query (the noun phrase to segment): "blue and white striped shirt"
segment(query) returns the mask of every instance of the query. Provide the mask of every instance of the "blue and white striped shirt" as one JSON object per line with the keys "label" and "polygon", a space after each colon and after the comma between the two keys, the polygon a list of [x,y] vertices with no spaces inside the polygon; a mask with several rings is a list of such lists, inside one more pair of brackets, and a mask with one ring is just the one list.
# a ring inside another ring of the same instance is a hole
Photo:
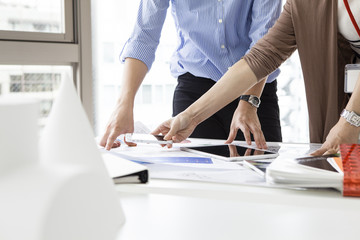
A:
{"label": "blue and white striped shirt", "polygon": [[[150,70],[155,57],[155,52],[159,43],[159,39],[168,8],[171,1],[171,10],[175,23],[178,40],[177,48],[172,57],[170,66],[172,75],[176,77],[187,72],[199,77],[211,78],[216,81],[235,63],[243,57],[249,50],[273,25],[281,13],[281,0],[141,0],[134,31],[124,47],[120,57],[122,62],[128,57],[142,60]],[[280,74],[278,69],[268,78],[268,82],[272,81]]]}

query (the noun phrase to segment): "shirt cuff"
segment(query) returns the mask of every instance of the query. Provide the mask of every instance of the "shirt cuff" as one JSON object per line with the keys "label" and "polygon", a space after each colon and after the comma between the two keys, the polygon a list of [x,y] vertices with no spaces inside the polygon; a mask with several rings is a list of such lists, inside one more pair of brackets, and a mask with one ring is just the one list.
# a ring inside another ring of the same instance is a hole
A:
{"label": "shirt cuff", "polygon": [[279,70],[281,69],[276,69],[275,71],[268,75],[266,82],[266,83],[270,83],[274,81],[279,75],[281,71]]}
{"label": "shirt cuff", "polygon": [[149,71],[155,59],[155,53],[156,49],[150,47],[150,46],[138,41],[128,41],[125,45],[123,50],[120,54],[120,60],[123,64],[124,63],[126,58],[132,58],[137,59],[145,63]]}

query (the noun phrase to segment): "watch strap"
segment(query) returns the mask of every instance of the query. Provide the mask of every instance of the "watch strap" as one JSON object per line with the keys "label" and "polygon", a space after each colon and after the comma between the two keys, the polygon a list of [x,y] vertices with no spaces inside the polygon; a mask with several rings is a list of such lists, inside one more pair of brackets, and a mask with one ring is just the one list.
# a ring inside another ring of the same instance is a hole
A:
{"label": "watch strap", "polygon": [[250,95],[241,95],[239,99],[242,100],[247,101],[247,103],[250,97]]}
{"label": "watch strap", "polygon": [[257,96],[253,95],[241,95],[239,99],[239,100],[243,100],[247,102],[253,106],[253,107],[258,108],[260,104],[261,101],[260,100]]}

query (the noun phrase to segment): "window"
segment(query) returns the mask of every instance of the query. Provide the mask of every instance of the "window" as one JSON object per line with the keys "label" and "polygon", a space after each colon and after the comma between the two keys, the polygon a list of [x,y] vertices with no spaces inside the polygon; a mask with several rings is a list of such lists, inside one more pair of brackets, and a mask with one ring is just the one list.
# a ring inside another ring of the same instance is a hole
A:
{"label": "window", "polygon": [[154,96],[153,100],[154,104],[162,103],[164,101],[163,96],[163,86],[161,85],[155,85],[154,88]]}
{"label": "window", "polygon": [[7,95],[28,96],[39,99],[41,103],[41,112],[42,122],[45,120],[51,108],[54,97],[63,79],[68,78],[73,80],[83,101],[83,105],[88,114],[91,123],[92,119],[92,109],[93,105],[92,96],[91,40],[90,11],[90,2],[77,0],[0,0],[0,84],[1,88],[0,95]]}
{"label": "window", "polygon": [[305,94],[305,90],[302,72],[299,57],[297,51],[280,67],[281,73],[278,78],[278,89],[277,93],[279,100],[280,116],[283,141],[286,142],[309,142],[308,114]]}
{"label": "window", "polygon": [[142,87],[142,104],[152,104],[152,87],[151,85],[147,85],[145,83]]}
{"label": "window", "polygon": [[2,39],[17,40],[51,41],[61,41],[70,42],[74,41],[73,32],[73,0],[29,0],[25,1],[19,0],[0,0],[0,33]]}
{"label": "window", "polygon": [[62,80],[71,76],[72,71],[70,66],[42,66],[20,65],[0,65],[0,71],[1,73],[0,82],[2,89],[0,96],[6,96],[6,95],[30,97],[38,99],[40,102],[40,122],[44,123],[50,111],[54,98]]}
{"label": "window", "polygon": [[26,73],[22,75],[10,75],[10,92],[49,92],[53,91],[58,88],[58,87],[60,83],[60,79],[61,75],[58,73],[40,72],[38,73]]}
{"label": "window", "polygon": [[62,12],[64,11],[64,2],[60,0],[54,1],[42,0],[44,1],[33,1],[5,0],[0,1],[1,24],[0,30],[17,31],[41,32],[64,33],[64,28],[63,24],[64,20]]}
{"label": "window", "polygon": [[[93,1],[92,4],[93,27],[94,44],[93,51],[95,55],[94,62],[95,69],[94,76],[96,83],[96,104],[95,108],[96,134],[102,134],[104,129],[115,106],[116,101],[120,94],[123,66],[119,60],[119,55],[125,43],[129,37],[133,29],[140,0],[124,1],[104,0],[102,1]],[[162,121],[168,118],[172,113],[172,98],[174,89],[177,81],[171,76],[169,66],[169,60],[176,43],[176,36],[170,11],[168,12],[168,18],[166,19],[159,46],[156,55],[156,59],[149,74],[146,77],[136,96],[135,101],[134,115],[135,121],[140,121],[147,125],[150,129],[156,126]],[[109,95],[109,86],[113,86],[117,90],[113,95]]]}
{"label": "window", "polygon": [[103,62],[106,63],[113,63],[115,59],[114,57],[115,55],[114,47],[114,43],[110,42],[105,42],[107,43],[103,43]]}
{"label": "window", "polygon": [[[309,142],[309,136],[308,115],[304,83],[299,57],[297,51],[280,67],[281,73],[278,78],[278,89],[277,93],[279,100],[280,114],[283,142]],[[286,0],[283,0],[282,3],[285,4]]]}

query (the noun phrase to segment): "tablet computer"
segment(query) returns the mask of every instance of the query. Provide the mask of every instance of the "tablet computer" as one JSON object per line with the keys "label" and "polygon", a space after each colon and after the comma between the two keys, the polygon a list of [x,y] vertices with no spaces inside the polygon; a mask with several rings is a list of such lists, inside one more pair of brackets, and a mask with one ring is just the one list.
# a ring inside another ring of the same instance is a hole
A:
{"label": "tablet computer", "polygon": [[276,158],[278,155],[278,153],[273,152],[263,149],[258,149],[247,147],[230,144],[225,144],[221,145],[206,146],[196,147],[184,147],[180,148],[181,150],[195,153],[211,157],[228,161],[239,161],[249,159],[259,159]]}
{"label": "tablet computer", "polygon": [[304,157],[300,158],[296,158],[295,161],[300,164],[305,166],[320,169],[334,172],[338,172],[338,169],[329,161],[330,159],[328,158],[333,158],[339,156],[336,154],[331,154],[327,155],[317,156]]}

